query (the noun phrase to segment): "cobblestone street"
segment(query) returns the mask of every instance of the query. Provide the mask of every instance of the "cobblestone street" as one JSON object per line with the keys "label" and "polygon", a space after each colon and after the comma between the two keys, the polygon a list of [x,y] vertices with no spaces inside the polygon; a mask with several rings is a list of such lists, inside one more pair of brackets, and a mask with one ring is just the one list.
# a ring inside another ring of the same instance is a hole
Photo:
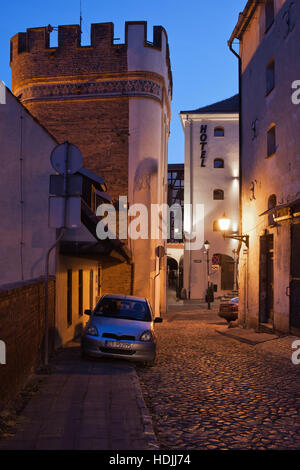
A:
{"label": "cobblestone street", "polygon": [[280,351],[280,339],[253,346],[219,334],[215,330],[223,323],[214,311],[200,310],[193,306],[172,306],[162,324],[156,328],[159,346],[156,366],[146,369],[138,368],[145,400],[151,412],[154,427],[161,449],[300,449],[300,421],[299,410],[300,366],[294,366],[288,356],[276,355],[276,351]]}

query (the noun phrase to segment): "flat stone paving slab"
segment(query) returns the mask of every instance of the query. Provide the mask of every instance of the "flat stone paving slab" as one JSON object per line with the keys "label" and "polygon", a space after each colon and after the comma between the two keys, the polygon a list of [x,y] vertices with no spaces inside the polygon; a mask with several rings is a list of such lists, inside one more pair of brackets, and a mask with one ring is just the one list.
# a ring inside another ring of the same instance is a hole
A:
{"label": "flat stone paving slab", "polygon": [[61,450],[143,450],[158,448],[150,416],[144,402],[135,370],[131,364],[125,361],[100,360],[96,359],[81,360],[79,344],[71,343],[58,353],[51,374],[41,376],[42,380],[38,393],[32,397],[22,412],[14,435],[0,440],[0,450],[44,450],[48,449]]}
{"label": "flat stone paving slab", "polygon": [[266,333],[259,333],[254,331],[250,329],[236,328],[228,328],[228,326],[223,326],[216,329],[219,334],[222,334],[234,339],[250,344],[255,345],[261,343],[278,339],[278,335]]}

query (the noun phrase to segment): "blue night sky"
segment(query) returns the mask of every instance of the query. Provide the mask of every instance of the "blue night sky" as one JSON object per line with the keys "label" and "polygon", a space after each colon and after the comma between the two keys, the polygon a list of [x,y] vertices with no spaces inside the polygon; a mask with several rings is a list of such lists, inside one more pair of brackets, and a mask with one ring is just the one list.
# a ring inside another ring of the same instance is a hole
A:
{"label": "blue night sky", "polygon": [[[184,162],[184,144],[183,133],[178,115],[181,110],[194,109],[231,96],[238,91],[238,77],[237,60],[228,49],[227,42],[237,21],[239,12],[243,10],[247,0],[216,0],[212,1],[202,0],[191,0],[184,2],[168,0],[153,0],[149,1],[135,0],[103,2],[99,0],[82,0],[83,24],[83,44],[88,44],[90,36],[90,24],[100,22],[113,22],[115,26],[115,36],[124,42],[124,21],[144,20],[148,22],[148,39],[152,41],[152,25],[163,25],[168,34],[174,85],[173,94],[171,131],[169,146],[169,163]],[[30,27],[65,24],[79,24],[79,0],[53,0],[49,3],[38,0],[15,0],[11,2],[1,2],[0,61],[0,78],[9,88],[11,84],[9,61],[10,37]]]}

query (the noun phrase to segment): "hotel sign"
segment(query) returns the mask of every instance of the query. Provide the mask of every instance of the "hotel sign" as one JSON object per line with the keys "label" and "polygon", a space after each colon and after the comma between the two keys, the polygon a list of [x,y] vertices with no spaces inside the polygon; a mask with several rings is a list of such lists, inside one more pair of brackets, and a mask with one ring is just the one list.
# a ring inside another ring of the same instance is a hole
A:
{"label": "hotel sign", "polygon": [[208,140],[207,131],[207,125],[201,125],[200,132],[200,144],[201,152],[200,156],[201,162],[201,167],[206,167],[207,149],[206,147],[208,143],[207,140]]}

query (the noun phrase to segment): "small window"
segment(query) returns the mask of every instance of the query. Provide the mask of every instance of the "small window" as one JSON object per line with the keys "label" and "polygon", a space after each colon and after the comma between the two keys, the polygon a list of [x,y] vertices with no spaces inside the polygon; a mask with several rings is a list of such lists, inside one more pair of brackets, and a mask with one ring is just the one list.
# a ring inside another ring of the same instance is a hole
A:
{"label": "small window", "polygon": [[[275,194],[273,194],[269,197],[268,202],[268,209],[272,209],[276,207],[277,203],[277,198]],[[272,211],[272,212],[268,214],[268,225],[274,225],[274,211]]]}
{"label": "small window", "polygon": [[266,0],[265,5],[265,32],[267,32],[270,28],[274,22],[275,12],[274,4],[274,0]]}
{"label": "small window", "polygon": [[219,222],[219,220],[215,220],[213,223],[213,231],[215,232],[220,231]]}
{"label": "small window", "polygon": [[214,189],[213,195],[213,199],[216,200],[224,200],[224,191],[220,189],[216,189],[215,191]]}
{"label": "small window", "polygon": [[97,294],[99,298],[101,295],[101,265],[98,266],[97,279]]}
{"label": "small window", "polygon": [[72,325],[72,270],[68,270],[67,273],[67,322],[68,326]]}
{"label": "small window", "polygon": [[276,126],[274,125],[268,130],[267,137],[267,157],[269,157],[276,153]]}
{"label": "small window", "polygon": [[82,316],[83,314],[83,270],[79,270],[78,275],[78,304],[79,316]]}
{"label": "small window", "polygon": [[274,89],[275,85],[275,62],[273,58],[268,64],[267,66],[266,73],[266,93],[267,95]]}
{"label": "small window", "polygon": [[224,137],[225,133],[224,128],[222,127],[216,127],[214,130],[214,136],[217,137]]}
{"label": "small window", "polygon": [[214,168],[224,168],[224,160],[222,159],[215,159],[214,162]]}

